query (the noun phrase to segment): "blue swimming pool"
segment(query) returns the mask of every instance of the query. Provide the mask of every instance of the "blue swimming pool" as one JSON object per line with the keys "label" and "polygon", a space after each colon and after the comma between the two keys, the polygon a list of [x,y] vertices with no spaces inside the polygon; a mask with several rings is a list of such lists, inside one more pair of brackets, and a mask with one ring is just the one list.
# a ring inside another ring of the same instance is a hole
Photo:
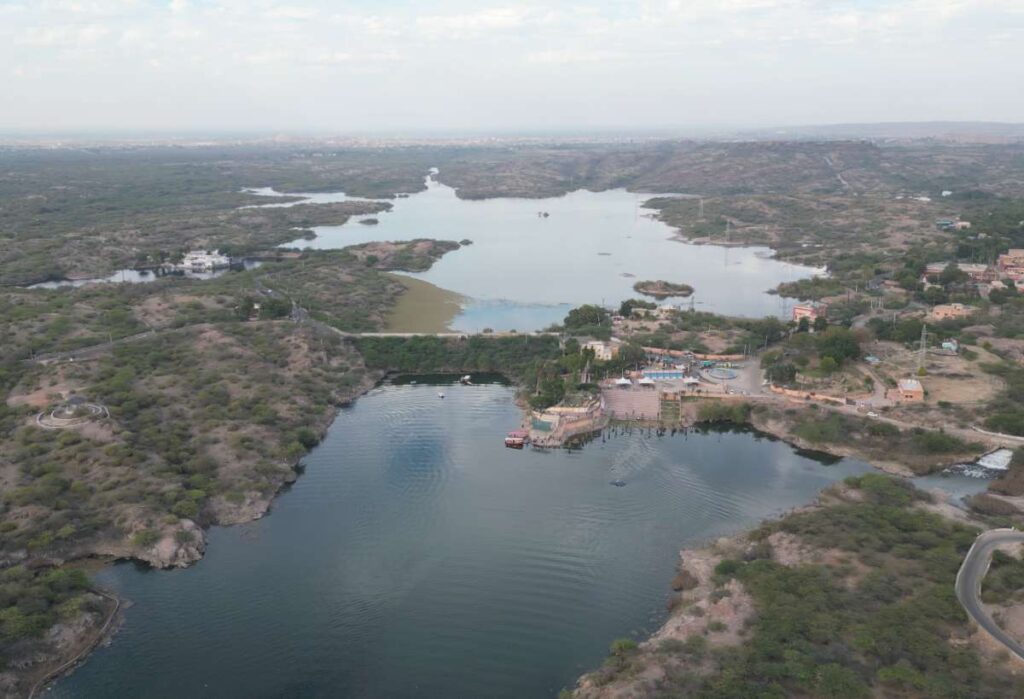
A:
{"label": "blue swimming pool", "polygon": [[670,379],[681,380],[684,376],[684,372],[680,370],[645,370],[643,373],[644,376],[655,380],[672,380]]}

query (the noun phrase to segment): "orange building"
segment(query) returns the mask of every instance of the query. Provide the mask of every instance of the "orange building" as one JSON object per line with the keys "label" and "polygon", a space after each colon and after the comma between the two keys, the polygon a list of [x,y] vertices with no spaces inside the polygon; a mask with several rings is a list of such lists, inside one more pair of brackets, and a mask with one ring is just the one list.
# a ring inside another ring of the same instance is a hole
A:
{"label": "orange building", "polygon": [[931,319],[939,321],[944,320],[965,318],[971,315],[976,309],[973,307],[958,303],[942,304],[934,306],[929,315]]}
{"label": "orange building", "polygon": [[802,318],[807,318],[812,321],[819,317],[825,317],[828,309],[828,305],[820,302],[811,301],[813,302],[804,303],[794,306],[792,313],[792,319],[797,322]]}
{"label": "orange building", "polygon": [[909,378],[899,380],[896,389],[892,389],[887,392],[887,397],[891,400],[902,402],[923,402],[925,397],[924,393],[924,389],[919,379]]}
{"label": "orange building", "polygon": [[1007,253],[1000,255],[997,262],[997,267],[1000,273],[1004,276],[1017,281],[1024,279],[1024,249],[1010,249]]}

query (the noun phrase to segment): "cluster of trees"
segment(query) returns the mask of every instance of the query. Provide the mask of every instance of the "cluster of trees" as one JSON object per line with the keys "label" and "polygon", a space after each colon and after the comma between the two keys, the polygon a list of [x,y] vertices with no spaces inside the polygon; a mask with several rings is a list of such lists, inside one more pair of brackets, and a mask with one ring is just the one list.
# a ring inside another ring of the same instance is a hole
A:
{"label": "cluster of trees", "polygon": [[657,304],[653,302],[641,299],[628,299],[621,302],[618,313],[621,317],[629,318],[636,309],[647,310],[653,310],[657,308]]}
{"label": "cluster of trees", "polygon": [[241,320],[246,320],[253,316],[256,304],[260,304],[258,318],[265,320],[271,320],[285,318],[291,314],[292,304],[289,299],[273,294],[259,297],[246,296],[241,299],[236,310],[236,317]]}
{"label": "cluster of trees", "polygon": [[443,338],[424,336],[406,338],[392,337],[366,337],[358,339],[355,344],[369,368],[410,373],[438,373],[491,372],[503,374],[515,380],[527,383],[534,377],[537,362],[556,361],[563,355],[557,338],[550,336],[534,336],[524,335],[516,337],[493,337]]}
{"label": "cluster of trees", "polygon": [[987,407],[986,427],[995,431],[1024,436],[1024,369],[1012,362],[1004,361],[996,364],[983,364],[982,367],[986,372],[1001,377],[1006,384],[1004,390]]}
{"label": "cluster of trees", "polygon": [[577,336],[589,336],[606,340],[611,337],[611,314],[601,306],[591,304],[587,304],[571,309],[568,313],[563,323],[564,328],[567,333]]}
{"label": "cluster of trees", "polygon": [[792,336],[783,349],[767,352],[762,355],[761,363],[769,380],[777,384],[790,384],[794,382],[799,371],[806,371],[812,366],[812,362],[816,361],[818,370],[826,374],[834,372],[847,362],[859,358],[861,354],[860,341],[855,331],[846,328],[833,326],[822,332],[812,335],[804,333],[798,333]]}
{"label": "cluster of trees", "polygon": [[993,554],[990,570],[982,581],[982,600],[989,604],[1005,604],[1019,599],[1024,590],[1024,561],[997,549]]}
{"label": "cluster of trees", "polygon": [[88,579],[82,570],[68,568],[44,569],[31,569],[23,565],[15,565],[0,571],[0,670],[5,669],[13,647],[17,644],[40,636],[55,623],[62,619],[71,619],[93,605],[84,598],[82,593],[88,590]]}
{"label": "cluster of trees", "polygon": [[[736,577],[754,600],[755,610],[744,644],[709,649],[697,633],[685,640],[662,644],[655,652],[681,659],[684,668],[702,668],[696,671],[677,670],[666,675],[659,689],[665,695],[721,698],[811,696],[838,699],[867,699],[872,696],[988,697],[1020,696],[1024,690],[1023,681],[983,663],[972,646],[951,643],[949,639],[969,634],[968,619],[956,599],[952,584],[959,566],[977,531],[912,505],[930,497],[903,480],[871,473],[847,479],[846,487],[860,491],[858,499],[820,509],[796,513],[761,527],[751,535],[753,542],[742,558],[723,560],[715,569],[716,585]],[[839,550],[858,562],[858,566],[813,563],[789,566],[772,561],[770,535],[781,530],[820,550]],[[625,657],[609,663],[609,676],[631,672],[630,649],[618,649]]]}
{"label": "cluster of trees", "polygon": [[891,459],[902,455],[910,466],[915,467],[910,457],[925,455],[964,454],[981,447],[977,444],[969,443],[942,431],[931,431],[920,428],[914,428],[904,432],[894,425],[882,421],[862,418],[831,412],[820,415],[812,412],[801,419],[793,428],[793,433],[798,437],[812,444],[852,445],[857,444],[861,449],[872,451]]}
{"label": "cluster of trees", "polygon": [[723,401],[702,401],[698,407],[697,418],[699,422],[710,423],[721,423],[742,424],[748,422],[751,414],[751,406],[747,403],[730,403]]}

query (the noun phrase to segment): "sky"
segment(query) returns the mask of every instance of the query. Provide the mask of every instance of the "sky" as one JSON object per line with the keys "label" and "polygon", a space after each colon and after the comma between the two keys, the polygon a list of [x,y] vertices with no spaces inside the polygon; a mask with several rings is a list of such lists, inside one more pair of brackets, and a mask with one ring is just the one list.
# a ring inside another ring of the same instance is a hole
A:
{"label": "sky", "polygon": [[41,133],[74,131],[399,133],[689,130],[886,121],[1024,121],[1024,0],[713,0],[533,2],[466,0],[423,2],[283,0],[0,0],[0,130]]}

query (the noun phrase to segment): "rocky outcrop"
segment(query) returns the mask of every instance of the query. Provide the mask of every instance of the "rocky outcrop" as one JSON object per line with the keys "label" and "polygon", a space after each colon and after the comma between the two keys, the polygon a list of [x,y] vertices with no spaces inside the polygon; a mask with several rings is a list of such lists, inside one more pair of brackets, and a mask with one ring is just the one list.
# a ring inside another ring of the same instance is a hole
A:
{"label": "rocky outcrop", "polygon": [[206,544],[204,531],[192,521],[187,519],[180,521],[177,526],[162,531],[159,540],[153,545],[140,551],[136,551],[133,557],[147,563],[155,568],[186,567],[201,559],[205,551]]}
{"label": "rocky outcrop", "polygon": [[[268,497],[256,492],[245,493],[241,501],[231,501],[222,496],[214,497],[207,503],[207,507],[214,521],[219,525],[226,526],[246,523],[264,517],[269,510],[273,496]],[[295,472],[291,471],[292,477],[285,479],[285,483],[295,481]]]}

